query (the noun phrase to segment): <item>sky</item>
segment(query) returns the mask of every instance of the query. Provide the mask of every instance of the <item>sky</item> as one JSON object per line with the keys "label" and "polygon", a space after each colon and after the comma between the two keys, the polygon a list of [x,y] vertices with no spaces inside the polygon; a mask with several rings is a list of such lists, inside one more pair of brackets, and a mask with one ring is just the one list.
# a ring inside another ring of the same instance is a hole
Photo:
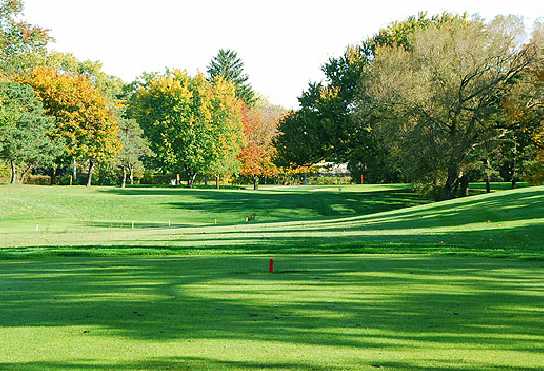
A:
{"label": "sky", "polygon": [[536,0],[453,0],[449,1],[433,0],[376,0],[370,1],[358,0],[152,0],[25,0],[25,14],[27,21],[49,29],[55,41],[50,47],[54,50],[73,53],[78,59],[101,60],[105,72],[130,81],[143,72],[162,71],[167,67],[184,69],[192,73],[205,72],[207,64],[220,48],[235,49],[244,62],[253,87],[272,102],[290,108],[297,108],[297,98],[310,81],[322,80],[320,67],[329,57],[341,55],[347,45],[360,42],[395,20],[400,20],[424,10],[433,15],[443,11],[476,14],[489,19],[498,14],[511,14],[522,16],[529,26],[537,17],[544,16],[544,2]]}

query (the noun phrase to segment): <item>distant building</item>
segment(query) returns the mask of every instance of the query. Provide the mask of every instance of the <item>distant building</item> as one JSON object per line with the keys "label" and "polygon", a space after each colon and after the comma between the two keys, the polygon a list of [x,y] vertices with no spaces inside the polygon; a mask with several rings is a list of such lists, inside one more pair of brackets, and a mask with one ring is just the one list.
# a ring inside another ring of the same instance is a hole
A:
{"label": "distant building", "polygon": [[314,165],[315,167],[319,168],[319,175],[328,176],[352,176],[348,168],[348,163],[340,163],[326,162],[322,161]]}

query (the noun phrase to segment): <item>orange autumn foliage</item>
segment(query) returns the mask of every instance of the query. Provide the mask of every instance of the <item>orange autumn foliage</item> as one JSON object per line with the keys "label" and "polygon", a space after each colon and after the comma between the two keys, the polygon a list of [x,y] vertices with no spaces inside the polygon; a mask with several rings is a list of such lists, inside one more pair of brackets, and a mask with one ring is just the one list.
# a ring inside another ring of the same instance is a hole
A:
{"label": "orange autumn foliage", "polygon": [[47,113],[56,119],[55,135],[64,138],[66,145],[66,154],[70,157],[100,161],[113,157],[121,150],[121,144],[118,137],[119,126],[114,114],[108,106],[108,101],[86,76],[77,74],[61,73],[52,68],[44,67],[38,67],[30,74],[22,78],[22,82],[30,84],[42,102]]}
{"label": "orange autumn foliage", "polygon": [[273,139],[276,134],[277,122],[278,121],[276,115],[270,114],[265,106],[250,108],[244,103],[241,108],[241,114],[244,131],[244,136],[246,145],[242,148],[238,157],[240,164],[240,175],[253,177],[262,176],[272,176],[277,174],[277,169],[273,161],[275,153],[275,148],[273,144]]}

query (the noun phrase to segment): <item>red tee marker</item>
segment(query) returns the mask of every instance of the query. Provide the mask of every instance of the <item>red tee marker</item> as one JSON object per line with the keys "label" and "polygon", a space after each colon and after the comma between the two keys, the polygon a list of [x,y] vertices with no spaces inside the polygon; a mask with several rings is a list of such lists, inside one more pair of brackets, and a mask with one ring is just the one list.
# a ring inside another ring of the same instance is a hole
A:
{"label": "red tee marker", "polygon": [[269,273],[274,273],[274,263],[273,258],[270,258],[269,261]]}

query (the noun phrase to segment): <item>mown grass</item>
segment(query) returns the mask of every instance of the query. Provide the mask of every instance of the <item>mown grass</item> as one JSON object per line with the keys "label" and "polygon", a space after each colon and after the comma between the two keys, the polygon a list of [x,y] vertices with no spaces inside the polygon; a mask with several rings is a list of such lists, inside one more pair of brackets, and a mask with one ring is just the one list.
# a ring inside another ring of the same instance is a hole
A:
{"label": "mown grass", "polygon": [[[1,256],[19,256],[55,254],[109,256],[113,255],[216,254],[331,253],[476,253],[481,255],[541,257],[544,237],[544,187],[534,187],[475,196],[432,204],[414,194],[405,185],[369,186],[270,188],[264,191],[215,191],[150,189],[136,190],[122,190],[111,188],[99,188],[89,191],[82,188],[6,187],[0,198],[0,216]],[[247,223],[245,217],[255,215],[255,221]]]}
{"label": "mown grass", "polygon": [[[80,187],[5,186],[0,188],[0,234],[3,238],[0,247],[43,245],[61,246],[79,243],[105,245],[109,243],[139,245],[142,238],[152,242],[156,233],[170,235],[191,230],[205,231],[211,227],[224,226],[234,231],[240,226],[246,226],[248,219],[253,223],[264,224],[278,222],[322,220],[361,215],[403,208],[427,202],[410,191],[408,185],[370,185],[361,187],[353,186],[331,187],[270,187],[262,191],[229,190],[143,189],[129,189],[123,190],[110,187],[98,187],[90,190]],[[157,245],[167,246],[172,244],[157,241]]]}
{"label": "mown grass", "polygon": [[[255,370],[264,369],[356,370],[375,369],[418,370],[544,369],[544,187],[533,187],[434,203],[412,194],[406,185],[376,186],[333,187],[270,187],[260,192],[159,189],[137,189],[45,187],[0,187],[0,369],[35,370],[97,370],[214,369]],[[267,273],[269,256],[276,260],[276,273]],[[246,215],[255,215],[255,222],[245,222]]]}
{"label": "mown grass", "polygon": [[[498,191],[511,190],[512,186],[511,182],[491,182],[490,185],[491,191]],[[485,190],[486,188],[486,183],[484,182],[472,182],[474,183],[470,183],[470,190],[476,191],[479,190]],[[516,184],[516,188],[526,188],[530,185],[526,182],[517,182]]]}
{"label": "mown grass", "polygon": [[540,261],[415,255],[395,256],[311,256],[290,255],[276,257],[277,273],[267,274],[267,258],[259,256],[232,256],[77,258],[54,258],[0,261],[0,369],[36,370],[91,369],[95,370],[210,369],[254,370],[261,369],[363,370],[368,369],[427,370],[541,369],[544,364],[544,264]]}

